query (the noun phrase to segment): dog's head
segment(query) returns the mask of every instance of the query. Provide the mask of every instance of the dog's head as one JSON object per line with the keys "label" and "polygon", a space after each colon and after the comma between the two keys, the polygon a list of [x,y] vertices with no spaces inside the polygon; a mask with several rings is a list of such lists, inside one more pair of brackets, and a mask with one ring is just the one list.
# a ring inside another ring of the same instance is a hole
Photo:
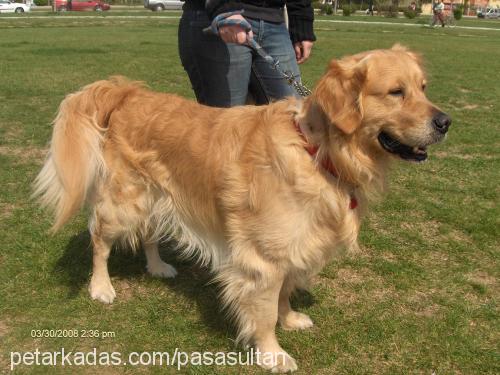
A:
{"label": "dog's head", "polygon": [[331,61],[328,70],[317,86],[313,94],[314,101],[332,125],[341,132],[347,135],[356,135],[367,144],[365,146],[379,152],[385,152],[396,155],[405,160],[422,161],[427,158],[426,147],[440,141],[445,137],[451,122],[451,118],[430,102],[425,95],[426,79],[419,56],[396,44],[392,49],[371,51],[337,60]]}

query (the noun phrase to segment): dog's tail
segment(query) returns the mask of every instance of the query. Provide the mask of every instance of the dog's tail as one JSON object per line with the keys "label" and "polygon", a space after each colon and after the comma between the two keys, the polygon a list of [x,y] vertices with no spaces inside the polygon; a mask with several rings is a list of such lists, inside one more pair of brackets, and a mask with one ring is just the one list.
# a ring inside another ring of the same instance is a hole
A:
{"label": "dog's tail", "polygon": [[99,81],[84,87],[81,91],[68,95],[62,102],[55,120],[49,154],[42,169],[35,180],[33,196],[38,199],[42,206],[52,209],[55,215],[55,219],[51,231],[56,232],[81,208],[97,179],[106,175],[106,168],[102,150],[110,116],[130,92],[138,88],[139,84],[131,83],[120,77],[113,77],[107,81]]}

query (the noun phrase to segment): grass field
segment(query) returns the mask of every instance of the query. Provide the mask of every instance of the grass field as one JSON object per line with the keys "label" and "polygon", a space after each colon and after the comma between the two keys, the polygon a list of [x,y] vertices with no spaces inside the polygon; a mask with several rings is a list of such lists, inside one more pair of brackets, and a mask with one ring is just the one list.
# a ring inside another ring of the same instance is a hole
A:
{"label": "grass field", "polygon": [[[313,86],[330,58],[374,48],[387,48],[397,41],[423,53],[429,75],[428,95],[455,119],[447,141],[431,150],[429,162],[421,165],[398,163],[394,169],[387,198],[373,209],[363,225],[361,236],[362,254],[333,262],[316,279],[310,292],[299,294],[292,304],[312,317],[316,326],[307,332],[277,332],[283,347],[298,360],[300,374],[500,374],[499,339],[499,199],[500,161],[499,120],[500,22],[487,23],[496,30],[455,29],[317,22],[317,41],[313,57],[302,68],[305,82]],[[147,82],[153,89],[194,97],[177,55],[177,20],[168,18],[135,19],[93,18],[47,19],[0,17],[0,241],[0,372],[9,369],[11,351],[91,350],[128,352],[135,351],[234,351],[234,330],[218,312],[215,287],[207,285],[209,275],[194,264],[177,260],[165,243],[161,254],[178,268],[179,276],[166,282],[145,275],[145,255],[115,251],[110,258],[110,273],[117,292],[116,302],[108,307],[90,300],[86,289],[91,268],[91,252],[84,213],[53,238],[47,234],[51,218],[29,200],[30,186],[43,161],[51,131],[51,121],[63,96],[86,84],[116,74]],[[31,338],[32,329],[69,329],[114,332],[114,338]],[[264,373],[256,367],[189,367],[182,373],[205,374]],[[97,373],[93,367],[18,367],[18,373]],[[99,367],[100,373],[178,373],[173,367]]]}

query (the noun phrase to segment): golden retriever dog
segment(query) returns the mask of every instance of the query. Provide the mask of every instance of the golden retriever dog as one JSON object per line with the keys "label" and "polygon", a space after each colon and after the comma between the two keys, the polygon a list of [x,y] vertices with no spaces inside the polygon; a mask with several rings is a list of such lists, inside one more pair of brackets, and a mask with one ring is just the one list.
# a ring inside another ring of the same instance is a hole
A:
{"label": "golden retriever dog", "polygon": [[221,288],[221,301],[236,323],[239,341],[271,356],[260,364],[276,373],[297,370],[296,362],[278,343],[275,333],[277,321],[286,330],[310,328],[313,324],[308,315],[292,310],[288,299],[294,290],[306,287],[310,279],[343,249],[356,247],[361,217],[369,202],[384,189],[384,178],[391,159],[422,161],[427,158],[426,147],[445,138],[451,119],[427,99],[425,94],[426,78],[418,55],[397,44],[392,49],[370,51],[332,61],[311,95],[302,101],[290,98],[264,106],[243,106],[227,109],[207,107],[171,94],[153,92],[142,85],[119,78],[96,82],[64,98],[55,121],[49,155],[35,182],[35,192],[42,204],[55,209],[55,232],[86,203],[91,209],[89,225],[93,248],[93,270],[89,286],[90,297],[109,304],[117,297],[108,273],[107,262],[113,243],[123,241],[134,248],[143,246],[147,259],[147,270],[154,276],[174,277],[177,271],[159,257],[158,242],[168,236],[176,239],[182,256],[195,257],[210,268]]}

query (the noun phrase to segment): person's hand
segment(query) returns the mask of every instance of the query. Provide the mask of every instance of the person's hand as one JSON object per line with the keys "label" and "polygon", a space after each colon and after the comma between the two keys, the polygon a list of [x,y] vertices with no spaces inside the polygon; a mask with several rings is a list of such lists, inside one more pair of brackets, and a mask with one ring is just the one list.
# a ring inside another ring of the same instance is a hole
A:
{"label": "person's hand", "polygon": [[[243,27],[236,25],[230,25],[226,26],[219,27],[219,34],[222,40],[227,43],[245,44],[247,40],[247,37],[251,39],[253,38],[253,32],[251,31],[247,33]],[[227,18],[229,20],[241,20],[245,21],[244,17],[238,14],[239,15],[234,15]]]}
{"label": "person's hand", "polygon": [[306,61],[309,57],[314,43],[311,41],[306,41],[308,40],[294,43],[294,47],[296,58],[296,59],[299,65]]}

